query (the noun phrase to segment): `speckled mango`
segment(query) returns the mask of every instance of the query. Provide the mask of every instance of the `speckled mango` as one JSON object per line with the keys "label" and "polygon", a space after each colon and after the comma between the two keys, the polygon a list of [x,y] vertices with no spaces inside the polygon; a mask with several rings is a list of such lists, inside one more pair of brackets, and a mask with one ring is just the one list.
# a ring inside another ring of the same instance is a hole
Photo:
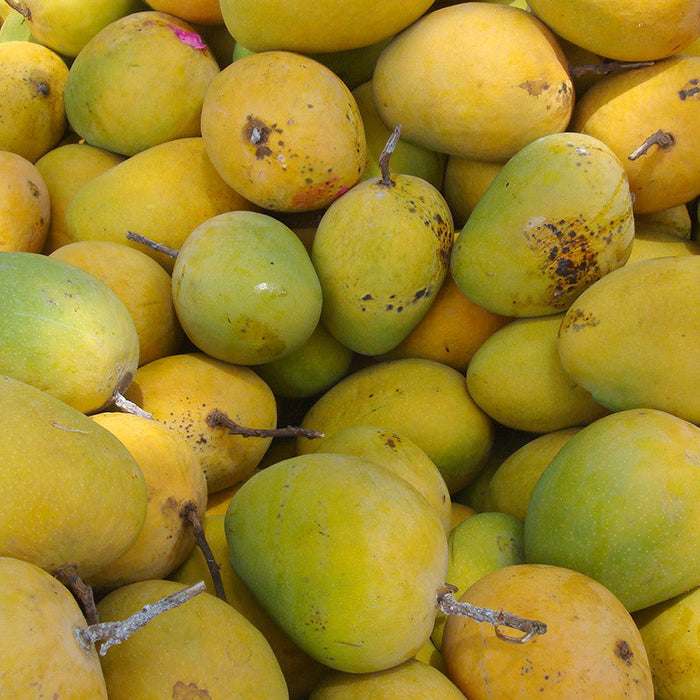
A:
{"label": "speckled mango", "polygon": [[583,134],[563,133],[545,136],[527,145],[503,166],[477,204],[453,246],[451,270],[459,289],[474,302],[496,313],[519,317],[548,315],[565,311],[583,290],[601,277],[625,263],[631,252],[634,236],[632,202],[626,173],[617,156],[602,141]]}

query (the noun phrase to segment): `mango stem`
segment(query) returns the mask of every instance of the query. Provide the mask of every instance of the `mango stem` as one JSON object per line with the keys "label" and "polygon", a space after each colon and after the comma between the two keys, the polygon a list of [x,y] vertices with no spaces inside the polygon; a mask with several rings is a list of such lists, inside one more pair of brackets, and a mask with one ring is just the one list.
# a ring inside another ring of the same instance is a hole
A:
{"label": "mango stem", "polygon": [[169,257],[176,258],[180,250],[171,248],[156,242],[145,236],[132,231],[127,231],[126,234],[127,239],[128,239],[146,246],[157,252],[159,252],[169,256]]}
{"label": "mango stem", "polygon": [[84,582],[78,573],[76,565],[72,563],[63,565],[54,572],[54,577],[69,590],[78,603],[88,624],[95,624],[99,622],[99,618],[95,602],[93,588]]}
{"label": "mango stem", "polygon": [[628,157],[629,160],[635,160],[648,152],[653,145],[657,145],[664,150],[669,148],[674,145],[675,140],[672,134],[659,129],[644,140],[645,141],[631,153]]}
{"label": "mango stem", "polygon": [[15,0],[5,0],[6,4],[11,8],[16,11],[21,15],[27,20],[31,20],[31,11],[29,7],[20,2],[16,2]]}
{"label": "mango stem", "polygon": [[399,140],[402,127],[399,123],[394,129],[386,143],[379,157],[378,162],[382,176],[379,182],[380,185],[388,187],[393,187],[395,183],[391,181],[389,165],[390,158],[394,151]]}
{"label": "mango stem", "polygon": [[288,426],[284,428],[275,428],[271,429],[259,428],[250,428],[239,424],[234,421],[225,413],[218,409],[214,409],[206,416],[206,422],[210,427],[215,428],[219,427],[226,428],[230,434],[235,434],[243,437],[278,438],[295,437],[299,436],[309,439],[316,439],[325,437],[323,433],[298,426]]}

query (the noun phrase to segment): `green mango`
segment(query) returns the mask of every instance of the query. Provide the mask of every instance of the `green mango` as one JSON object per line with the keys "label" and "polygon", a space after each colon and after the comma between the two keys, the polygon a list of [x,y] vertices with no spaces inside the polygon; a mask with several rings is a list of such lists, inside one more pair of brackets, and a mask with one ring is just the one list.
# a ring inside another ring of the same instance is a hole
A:
{"label": "green mango", "polygon": [[695,423],[700,423],[700,364],[698,360],[698,330],[700,326],[700,256],[683,254],[635,261],[599,280],[581,295],[566,313],[560,328],[558,346],[562,366],[572,379],[590,392],[599,403],[613,410],[643,407],[663,410]]}
{"label": "green mango", "polygon": [[230,501],[224,521],[232,566],[270,616],[309,656],[332,668],[357,674],[390,668],[414,656],[428,640],[436,614],[436,596],[444,581],[447,567],[447,539],[437,512],[420,493],[394,472],[361,458],[337,454],[309,454],[286,459],[264,469],[244,483]]}
{"label": "green mango", "polygon": [[443,197],[435,187],[420,177],[396,173],[387,179],[376,177],[360,182],[334,201],[322,216],[313,241],[311,257],[322,287],[324,300],[322,318],[327,329],[342,343],[360,354],[377,355],[389,351],[401,342],[419,322],[430,307],[447,274],[454,235],[452,215]]}
{"label": "green mango", "polygon": [[[464,488],[476,475],[487,458],[494,440],[494,423],[477,405],[468,393],[464,375],[448,366],[429,359],[408,358],[377,363],[351,373],[315,401],[302,420],[302,427],[323,432],[326,438],[345,428],[357,425],[370,425],[397,432],[418,445],[438,467],[451,493]],[[323,441],[302,438],[297,439],[298,452],[303,453],[322,450]]]}
{"label": "green mango", "polygon": [[25,16],[16,10],[10,9],[9,13],[0,26],[0,42],[13,41],[28,41],[38,43],[31,33],[31,28],[28,23]]}
{"label": "green mango", "polygon": [[200,118],[204,95],[211,82],[220,71],[213,54],[190,24],[170,15],[153,10],[129,14],[109,24],[90,39],[73,62],[69,72],[64,95],[66,115],[70,125],[88,144],[127,156],[173,139],[201,135]]}
{"label": "green mango", "polygon": [[126,391],[138,366],[139,342],[135,324],[125,305],[107,284],[79,268],[66,262],[37,253],[2,251],[0,255],[0,373],[36,386],[84,413],[95,412],[111,404],[116,392]]}
{"label": "green mango", "polygon": [[87,577],[116,560],[134,543],[145,521],[147,500],[145,479],[137,463],[124,445],[113,434],[93,420],[43,391],[17,380],[0,375],[0,430],[3,436],[0,447],[0,556],[20,558],[54,574],[63,565],[75,563],[80,577]]}
{"label": "green mango", "polygon": [[297,349],[310,338],[319,320],[322,302],[319,282],[303,243],[286,225],[271,216],[257,212],[235,211],[215,216],[201,224],[187,237],[177,256],[172,274],[173,302],[182,327],[189,338],[203,352],[217,359],[234,364],[253,365],[267,363],[281,358]]}
{"label": "green mango", "polygon": [[624,264],[630,255],[634,237],[634,218],[627,174],[616,155],[602,142],[590,136],[574,133],[558,133],[536,139],[511,157],[497,174],[473,210],[454,246],[451,259],[451,270],[458,287],[471,300],[493,312],[512,317],[526,317],[555,314],[566,310],[580,293],[598,279]]}
{"label": "green mango", "polygon": [[531,495],[524,524],[525,555],[529,563],[554,565],[579,571],[598,581],[615,594],[631,613],[668,599],[700,585],[700,428],[671,414],[653,409],[640,408],[613,413],[583,428],[566,443],[543,471]]}

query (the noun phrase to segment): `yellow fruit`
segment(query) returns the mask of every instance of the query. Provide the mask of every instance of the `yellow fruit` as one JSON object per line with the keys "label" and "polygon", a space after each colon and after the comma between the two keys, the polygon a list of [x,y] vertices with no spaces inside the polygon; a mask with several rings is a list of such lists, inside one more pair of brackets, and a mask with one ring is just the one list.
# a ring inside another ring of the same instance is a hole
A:
{"label": "yellow fruit", "polygon": [[3,582],[0,592],[0,656],[2,660],[2,672],[0,676],[0,690],[5,698],[65,698],[69,700],[107,700],[107,693],[98,655],[93,646],[87,653],[80,645],[73,632],[88,626],[82,613],[71,593],[51,575],[33,564],[13,558],[0,556],[0,578]]}
{"label": "yellow fruit", "polygon": [[49,230],[51,213],[50,197],[47,185],[39,170],[28,159],[9,151],[0,151],[0,250],[39,253],[42,249]]}
{"label": "yellow fruit", "polygon": [[201,127],[207,154],[223,179],[246,198],[263,208],[278,211],[306,211],[325,207],[359,180],[365,167],[366,143],[361,117],[354,96],[340,78],[322,64],[310,58],[286,51],[269,51],[243,57],[221,71],[207,91],[202,108]]}
{"label": "yellow fruit", "polygon": [[3,97],[0,113],[0,150],[15,152],[33,163],[57,144],[66,130],[67,122],[64,107],[64,93],[69,71],[63,59],[52,50],[40,44],[26,41],[0,42],[0,61],[3,67],[0,77],[0,93]]}
{"label": "yellow fruit", "polygon": [[93,420],[116,436],[127,448],[140,467],[146,483],[148,502],[145,521],[137,539],[122,556],[90,577],[88,583],[101,592],[140,580],[165,577],[184,561],[194,544],[192,525],[181,516],[184,506],[190,506],[203,519],[207,501],[207,487],[205,475],[195,454],[184,440],[161,424],[151,419],[137,415],[113,412],[93,415]]}
{"label": "yellow fruit", "polygon": [[161,266],[143,252],[128,246],[109,241],[88,240],[67,244],[54,251],[50,256],[65,261],[90,273],[107,284],[123,302],[133,319],[139,339],[139,366],[162,357],[173,354],[180,348],[184,336],[175,312],[171,291],[171,278]]}
{"label": "yellow fruit", "polygon": [[223,24],[223,17],[221,11],[219,0],[148,0],[148,5],[155,10],[172,15],[191,23],[206,25],[216,25]]}
{"label": "yellow fruit", "polygon": [[448,157],[445,170],[443,191],[454,217],[456,229],[460,230],[466,222],[477,203],[504,164],[497,162],[483,161],[454,155]]}
{"label": "yellow fruit", "polygon": [[[547,624],[547,631],[522,644],[510,643],[498,638],[491,628],[467,618],[450,616],[445,627],[442,650],[447,674],[470,700],[515,697],[563,699],[604,698],[612,700],[652,700],[654,696],[648,658],[639,632],[628,612],[609,590],[583,574],[559,567],[526,564],[501,568],[481,578],[468,589],[461,600],[498,610],[506,609],[526,618],[539,620]],[[502,630],[504,634],[511,634],[512,630]]]}
{"label": "yellow fruit", "polygon": [[484,2],[467,2],[450,6],[428,13],[391,41],[378,60],[372,80],[375,103],[384,122],[391,127],[401,124],[404,138],[432,150],[479,160],[504,161],[538,137],[562,131],[567,127],[573,106],[573,87],[567,71],[567,63],[555,37],[546,26],[532,15],[517,8]]}

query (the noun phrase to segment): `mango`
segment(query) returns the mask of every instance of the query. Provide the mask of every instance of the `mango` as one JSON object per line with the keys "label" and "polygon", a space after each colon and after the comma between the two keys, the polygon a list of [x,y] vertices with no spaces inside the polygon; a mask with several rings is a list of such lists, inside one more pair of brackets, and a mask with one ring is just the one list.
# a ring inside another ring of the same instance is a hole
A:
{"label": "mango", "polygon": [[[304,700],[328,669],[300,649],[279,627],[264,610],[233,569],[230,562],[224,524],[226,508],[212,516],[209,509],[203,524],[206,537],[219,568],[226,601],[245,617],[264,635],[275,655],[285,678],[291,700]],[[209,593],[216,594],[209,568],[199,547],[193,549],[187,559],[168,577],[172,580],[189,585],[205,581]]]}
{"label": "mango", "polygon": [[195,452],[205,472],[209,494],[230,487],[247,478],[259,463],[271,442],[271,438],[248,437],[230,434],[226,428],[211,426],[206,419],[215,408],[245,427],[269,429],[276,427],[277,409],[274,395],[265,382],[250,368],[223,362],[197,352],[166,356],[139,367],[126,394],[129,399],[153,415],[155,419],[182,437]]}
{"label": "mango", "polygon": [[[476,475],[489,454],[494,438],[494,423],[477,405],[468,393],[464,376],[447,365],[419,358],[408,358],[377,363],[354,371],[318,398],[307,411],[302,421],[302,427],[323,432],[326,437],[353,425],[372,425],[399,433],[418,445],[437,466],[451,493],[465,487]],[[302,437],[298,439],[298,452],[322,451],[323,442],[312,441]]]}
{"label": "mango", "polygon": [[544,470],[533,490],[525,520],[525,549],[527,561],[567,567],[591,576],[611,590],[630,611],[642,609],[684,592],[700,584],[700,556],[699,543],[700,480],[697,467],[700,459],[700,428],[670,414],[653,409],[641,408],[616,412],[585,427],[565,444]]}
{"label": "mango", "polygon": [[0,556],[0,577],[5,583],[0,591],[0,622],[3,632],[0,636],[0,651],[3,661],[3,671],[0,686],[5,697],[20,698],[62,697],[74,700],[107,700],[107,692],[97,652],[93,647],[86,654],[73,634],[88,625],[73,595],[53,576],[33,564],[15,558]]}
{"label": "mango", "polygon": [[619,0],[613,3],[602,0],[576,0],[563,5],[555,0],[527,0],[533,12],[557,34],[582,47],[608,58],[623,61],[656,61],[680,52],[700,36],[700,4],[695,0],[641,0]]}
{"label": "mango", "polygon": [[0,522],[0,556],[16,557],[31,562],[52,573],[65,564],[76,563],[80,576],[88,576],[118,558],[136,540],[145,520],[147,496],[144,477],[138,465],[125,446],[111,433],[80,412],[46,393],[22,382],[0,376],[0,422],[4,436],[1,447],[0,474],[0,496],[3,506]]}
{"label": "mango", "polygon": [[366,46],[392,36],[409,25],[424,13],[431,5],[430,0],[407,0],[399,5],[383,6],[363,0],[349,4],[336,0],[322,0],[311,6],[301,6],[292,0],[277,1],[221,0],[221,9],[226,26],[237,41],[254,51],[283,49],[305,53],[338,51]]}
{"label": "mango", "polygon": [[35,253],[41,252],[49,231],[51,212],[50,194],[46,183],[39,170],[27,159],[15,153],[7,151],[0,151],[0,189],[3,195],[0,201],[0,250],[9,251],[21,251]]}
{"label": "mango", "polygon": [[315,453],[297,456],[267,467],[245,483],[230,502],[224,521],[232,566],[269,615],[306,653],[329,667],[358,674],[389,668],[412,657],[427,641],[436,615],[436,596],[446,573],[448,540],[435,508],[401,477],[391,471],[359,457]]}
{"label": "mango", "polygon": [[501,315],[526,317],[555,314],[566,310],[580,293],[598,279],[626,262],[633,244],[634,226],[631,195],[625,171],[617,156],[600,140],[583,134],[562,133],[542,137],[525,146],[503,166],[480,199],[457,239],[452,253],[451,270],[459,289],[474,302]]}
{"label": "mango", "polygon": [[311,259],[319,279],[323,295],[322,319],[326,328],[342,343],[357,353],[373,356],[389,351],[405,338],[428,311],[447,274],[454,235],[452,217],[447,203],[435,187],[422,178],[398,173],[385,178],[377,176],[359,183],[331,205],[321,217],[312,246]]}
{"label": "mango", "polygon": [[7,5],[5,5],[9,11],[5,19],[0,21],[0,42],[11,41],[31,41],[38,43],[36,39],[32,36],[31,29],[24,15]]}
{"label": "mango", "polygon": [[577,384],[564,369],[559,358],[558,335],[564,313],[554,315],[517,319],[494,333],[477,349],[468,366],[466,376],[469,393],[479,406],[496,421],[511,428],[534,433],[544,433],[589,423],[607,413],[607,409],[595,401],[589,392]]}
{"label": "mango", "polygon": [[352,93],[339,77],[318,61],[288,51],[268,51],[243,57],[222,70],[207,90],[202,107],[201,130],[207,154],[223,179],[239,193],[262,208],[277,211],[306,211],[324,208],[359,180],[365,167],[366,145],[361,116]]}
{"label": "mango", "polygon": [[252,209],[253,205],[228,186],[219,175],[206,154],[202,137],[190,137],[170,141],[147,149],[87,181],[75,192],[66,209],[65,218],[66,233],[70,242],[89,240],[105,240],[131,246],[150,256],[169,272],[174,268],[174,261],[172,257],[126,237],[127,231],[132,231],[177,251],[195,228],[214,216],[231,211]]}
{"label": "mango", "polygon": [[700,326],[700,257],[692,254],[636,261],[601,279],[575,301],[567,312],[560,328],[558,344],[562,366],[575,382],[589,391],[597,402],[614,411],[634,408],[654,408],[669,412],[695,423],[700,423],[700,373],[697,358],[697,330]]}
{"label": "mango", "polygon": [[171,15],[154,11],[143,11],[129,14],[109,24],[92,37],[72,63],[65,86],[65,111],[69,124],[88,144],[128,156],[169,140],[201,135],[200,119],[204,95],[219,70],[215,57],[190,24]]}
{"label": "mango", "polygon": [[316,272],[302,242],[286,225],[269,215],[257,212],[236,211],[217,215],[199,225],[185,240],[177,255],[172,274],[172,296],[178,319],[190,341],[200,350],[217,359],[234,364],[255,365],[277,360],[299,348],[310,338],[321,317],[322,292]]}
{"label": "mango", "polygon": [[362,674],[351,674],[339,671],[331,673],[320,682],[309,696],[309,700],[421,700],[425,698],[438,698],[442,700],[465,700],[465,696],[444,674],[428,664],[411,659],[390,669]]}
{"label": "mango", "polygon": [[36,386],[84,413],[94,412],[112,403],[116,392],[124,392],[137,368],[139,349],[138,335],[131,315],[119,297],[101,280],[73,265],[41,254],[24,252],[0,252],[0,371],[4,374]]}
{"label": "mango", "polygon": [[100,174],[124,160],[124,157],[83,143],[67,143],[53,148],[36,161],[35,165],[43,177],[50,195],[50,221],[43,252],[49,254],[61,246],[70,242],[66,229],[66,212],[69,202],[81,186],[90,179]]}
{"label": "mango", "polygon": [[607,698],[618,700],[653,700],[654,696],[649,661],[639,632],[631,617],[619,601],[607,588],[585,575],[562,567],[523,564],[501,568],[481,578],[468,589],[461,599],[473,604],[513,611],[520,616],[545,622],[547,631],[525,643],[517,644],[505,642],[483,626],[467,618],[450,616],[445,628],[442,651],[447,675],[470,700],[484,700],[495,697],[517,697],[562,699]]}
{"label": "mango", "polygon": [[[285,700],[289,697],[283,675],[269,645],[261,633],[231,606],[210,593],[202,592],[178,607],[156,616],[143,628],[100,658],[109,700],[128,700],[151,697],[179,699],[217,697],[263,698],[271,700]],[[158,579],[153,579],[123,586],[102,598],[98,604],[100,619],[106,622],[124,619],[158,600],[185,588],[184,584]]]}
{"label": "mango", "polygon": [[3,97],[0,113],[0,150],[14,152],[33,163],[52,148],[57,145],[66,130],[67,122],[65,111],[65,88],[68,80],[69,70],[62,58],[52,50],[38,43],[17,40],[0,43],[0,58],[3,68],[0,78],[0,93]]}
{"label": "mango", "polygon": [[456,228],[461,230],[478,202],[504,164],[499,162],[475,160],[471,158],[456,156],[449,156],[446,163],[443,189],[443,193],[453,214]]}
{"label": "mango", "polygon": [[[700,57],[679,55],[646,66],[611,74],[600,80],[583,95],[572,116],[571,129],[593,136],[606,144],[623,163],[634,198],[634,212],[639,213],[655,212],[688,202],[700,193],[700,165],[697,161],[697,134],[700,127]],[[700,19],[695,19],[700,28]],[[655,136],[656,140],[646,141]]]}
{"label": "mango", "polygon": [[223,18],[218,0],[149,0],[148,5],[155,10],[178,17],[188,22],[205,25],[219,25],[223,24]]}
{"label": "mango", "polygon": [[505,161],[533,140],[545,135],[563,131],[567,127],[573,107],[573,88],[564,56],[553,33],[534,16],[517,8],[486,2],[466,2],[429,12],[392,40],[379,58],[372,79],[374,99],[382,120],[391,128],[401,123],[405,139],[430,150],[480,160]]}

